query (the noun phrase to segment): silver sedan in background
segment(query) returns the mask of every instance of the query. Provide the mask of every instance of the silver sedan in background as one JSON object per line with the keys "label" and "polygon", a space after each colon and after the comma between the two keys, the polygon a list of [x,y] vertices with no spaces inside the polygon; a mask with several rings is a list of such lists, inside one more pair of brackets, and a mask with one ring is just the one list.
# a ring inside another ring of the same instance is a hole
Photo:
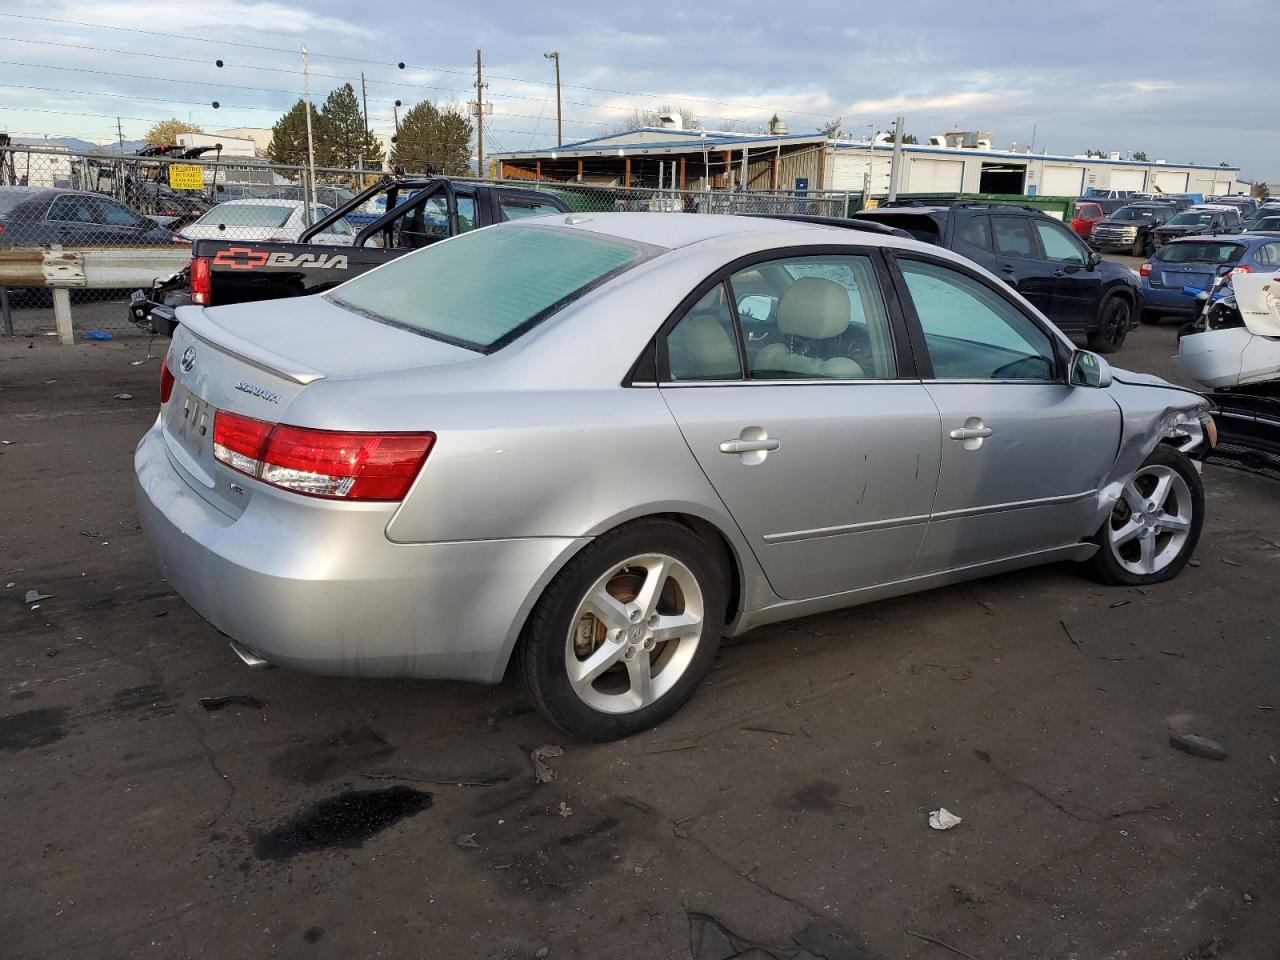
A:
{"label": "silver sedan in background", "polygon": [[538,710],[572,736],[603,741],[655,725],[686,703],[708,671],[721,638],[756,626],[1050,561],[1076,561],[1107,584],[1152,584],[1175,576],[1194,550],[1205,510],[1197,463],[1214,430],[1202,397],[1152,377],[1113,371],[1101,357],[1078,349],[1003,282],[946,250],[875,231],[736,217],[675,214],[592,214],[534,218],[467,233],[387,264],[321,296],[183,311],[162,373],[160,417],[136,448],[137,499],[145,533],[170,584],[251,663],[370,677],[436,677],[495,683],[513,666]]}

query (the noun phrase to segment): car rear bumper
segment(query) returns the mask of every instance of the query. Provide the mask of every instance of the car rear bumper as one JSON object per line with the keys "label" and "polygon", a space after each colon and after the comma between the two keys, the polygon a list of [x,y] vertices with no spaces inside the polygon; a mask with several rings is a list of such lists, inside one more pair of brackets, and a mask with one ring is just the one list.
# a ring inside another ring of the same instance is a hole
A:
{"label": "car rear bumper", "polygon": [[1170,315],[1196,315],[1202,308],[1202,304],[1194,298],[1174,289],[1166,287],[1156,287],[1145,283],[1142,288],[1142,308],[1148,312],[1158,312]]}
{"label": "car rear bumper", "polygon": [[586,541],[573,538],[532,538],[400,545],[386,539],[385,528],[397,505],[356,505],[258,493],[238,519],[225,514],[196,493],[173,467],[158,426],[142,437],[135,453],[136,496],[143,532],[167,581],[201,616],[250,654],[271,664],[314,673],[376,677],[417,677],[499,682],[527,612],[558,567]]}

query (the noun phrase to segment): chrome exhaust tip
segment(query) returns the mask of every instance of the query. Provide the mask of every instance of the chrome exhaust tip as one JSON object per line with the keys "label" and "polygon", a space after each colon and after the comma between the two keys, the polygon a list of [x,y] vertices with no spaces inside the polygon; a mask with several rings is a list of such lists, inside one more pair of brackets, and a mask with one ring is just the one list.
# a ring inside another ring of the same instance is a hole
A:
{"label": "chrome exhaust tip", "polygon": [[250,650],[233,640],[229,644],[234,653],[240,658],[245,665],[252,669],[266,669],[272,666],[269,662],[258,656]]}

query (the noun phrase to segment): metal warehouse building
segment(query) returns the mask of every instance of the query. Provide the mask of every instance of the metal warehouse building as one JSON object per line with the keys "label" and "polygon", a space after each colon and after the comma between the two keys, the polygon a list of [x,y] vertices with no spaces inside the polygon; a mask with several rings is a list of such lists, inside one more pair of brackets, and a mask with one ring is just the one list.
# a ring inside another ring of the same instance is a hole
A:
{"label": "metal warehouse building", "polygon": [[[683,130],[677,127],[643,128],[567,144],[552,150],[491,153],[496,175],[507,178],[573,181],[598,185],[661,188],[806,192],[827,190],[861,193],[870,170],[870,196],[882,197],[888,194],[892,146],[828,138],[822,134],[752,134]],[[906,145],[898,193],[995,193],[1078,197],[1090,188],[1176,193],[1224,194],[1238,192],[1236,167],[1061,156],[927,145]]]}

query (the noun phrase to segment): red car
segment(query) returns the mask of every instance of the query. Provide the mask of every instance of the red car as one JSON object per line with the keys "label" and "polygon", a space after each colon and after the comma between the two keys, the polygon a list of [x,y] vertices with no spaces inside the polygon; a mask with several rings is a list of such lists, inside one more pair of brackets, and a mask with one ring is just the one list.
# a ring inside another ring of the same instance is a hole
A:
{"label": "red car", "polygon": [[1091,235],[1094,225],[1106,217],[1106,213],[1099,203],[1088,201],[1076,203],[1074,214],[1069,224],[1071,229],[1081,237],[1087,237]]}

